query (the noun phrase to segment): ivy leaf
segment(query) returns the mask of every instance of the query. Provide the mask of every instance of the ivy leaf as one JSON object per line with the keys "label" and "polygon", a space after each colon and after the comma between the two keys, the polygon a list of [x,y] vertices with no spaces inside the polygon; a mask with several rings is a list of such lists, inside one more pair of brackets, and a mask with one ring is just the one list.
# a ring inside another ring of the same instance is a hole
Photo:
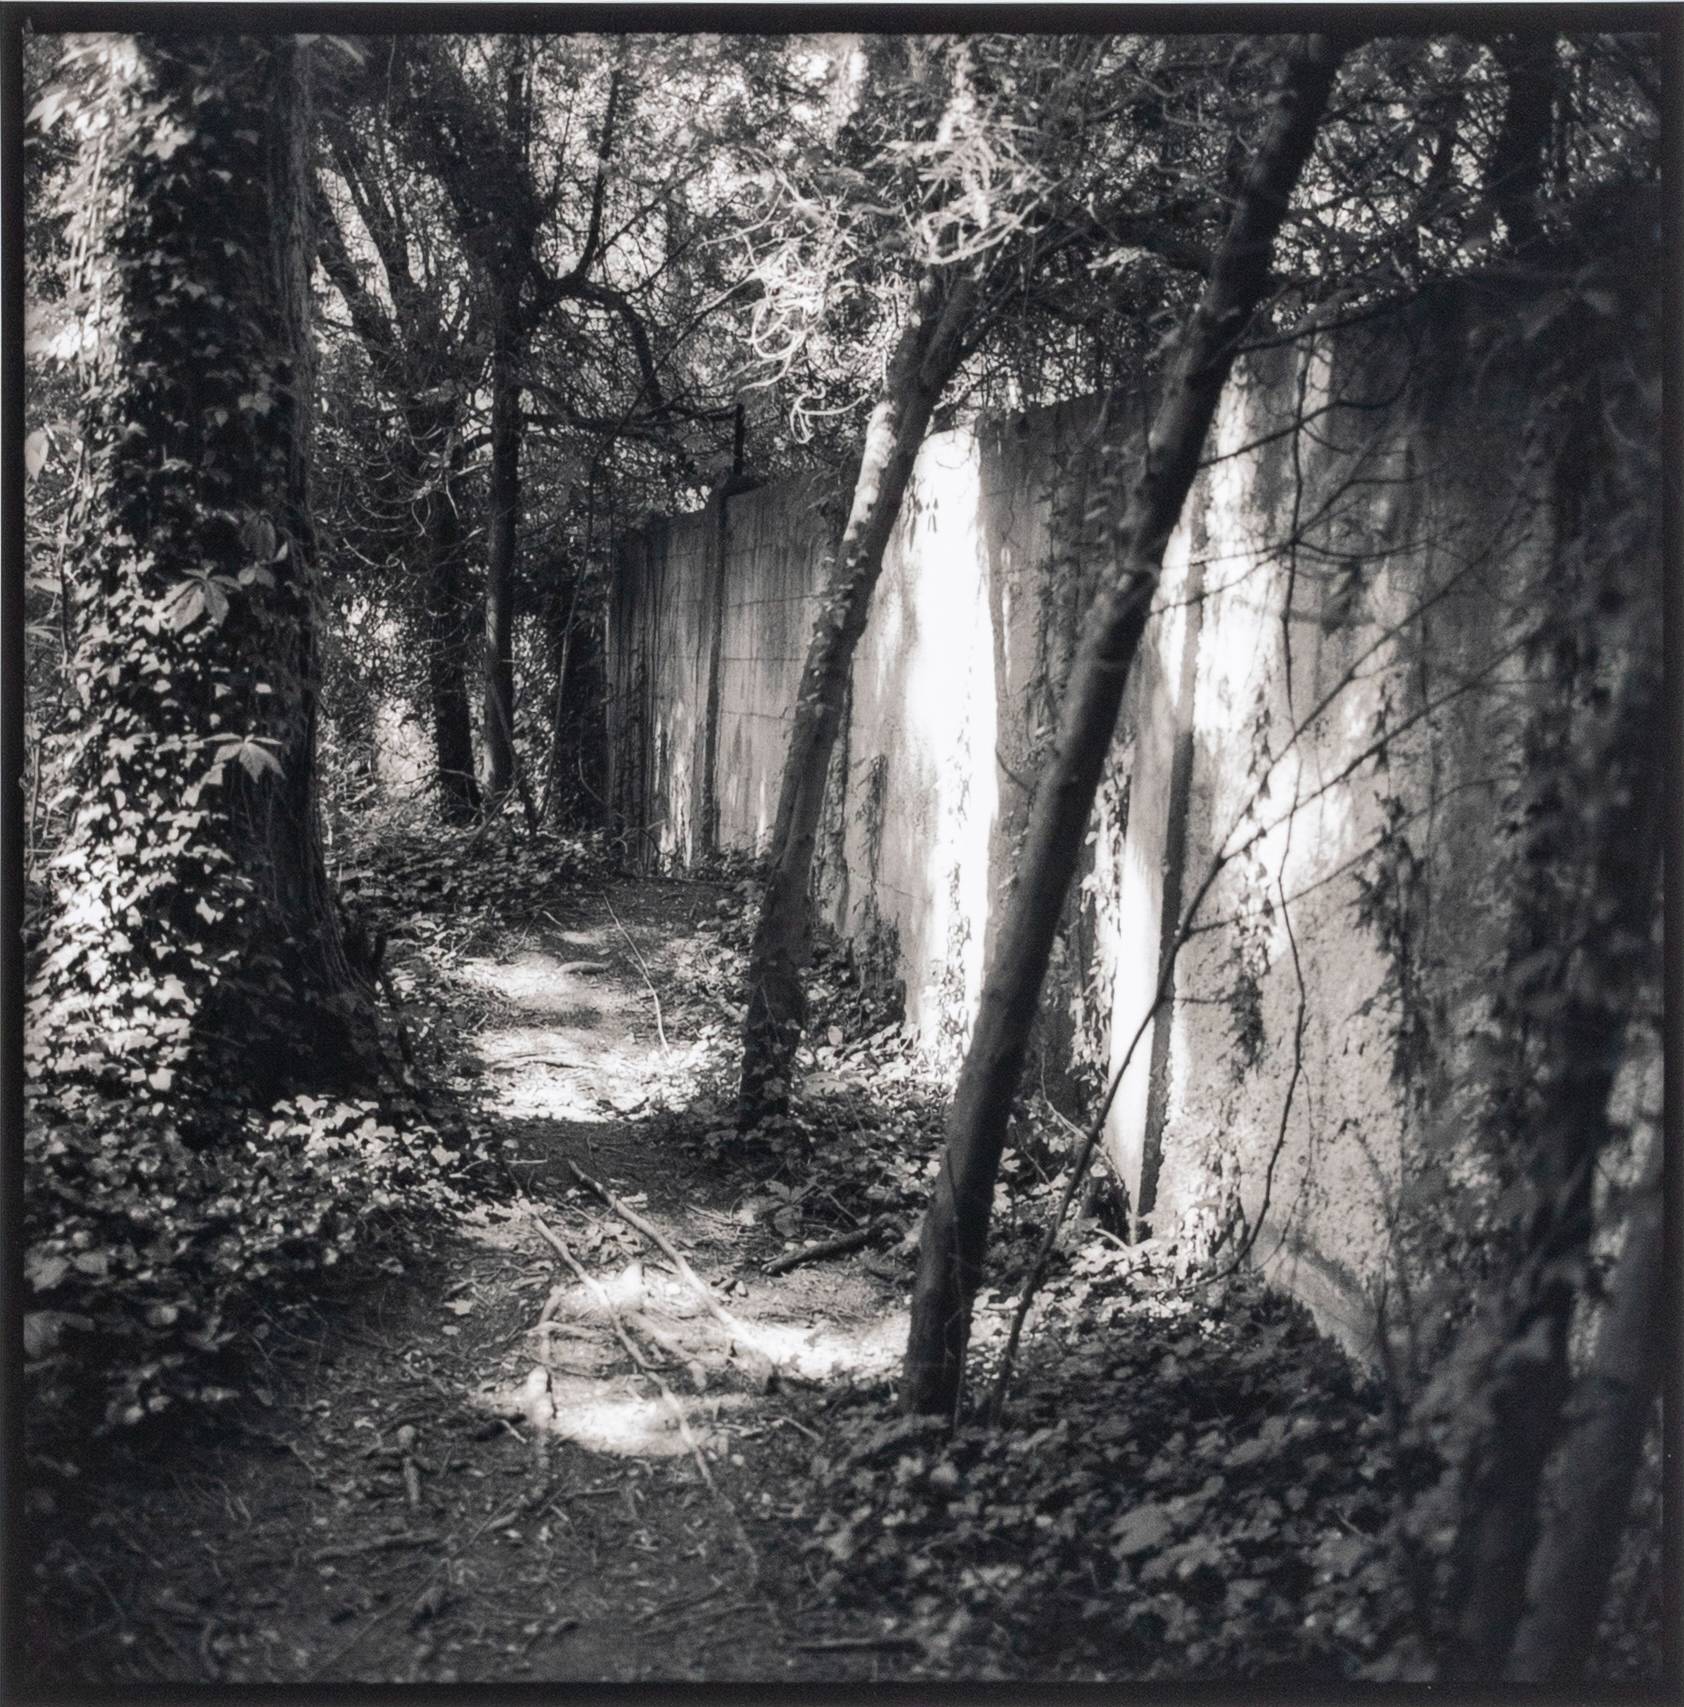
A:
{"label": "ivy leaf", "polygon": [[47,1291],[57,1284],[68,1271],[69,1265],[64,1257],[43,1255],[38,1252],[32,1252],[25,1261],[25,1275],[33,1291]]}
{"label": "ivy leaf", "polygon": [[259,780],[267,770],[279,775],[284,774],[279,761],[261,745],[257,738],[248,737],[242,740],[228,741],[218,748],[214,755],[214,763],[219,768],[231,759],[237,760],[252,780]]}
{"label": "ivy leaf", "polygon": [[23,1320],[25,1354],[27,1359],[34,1360],[44,1357],[54,1350],[65,1327],[88,1329],[94,1325],[88,1316],[58,1311],[25,1312]]}
{"label": "ivy leaf", "polygon": [[[241,542],[250,553],[261,562],[272,560],[276,551],[277,537],[274,525],[267,516],[260,513],[253,513],[247,516],[240,529]],[[255,403],[256,393],[241,397],[241,406],[245,407],[249,398]]]}
{"label": "ivy leaf", "polygon": [[38,429],[27,435],[24,447],[24,459],[27,479],[32,481],[39,475],[47,460],[49,448],[48,436],[45,431]]}
{"label": "ivy leaf", "polygon": [[185,582],[176,588],[166,609],[166,618],[172,629],[179,632],[192,624],[202,615],[206,607],[205,586],[199,582]]}
{"label": "ivy leaf", "polygon": [[241,745],[237,755],[239,762],[253,780],[258,780],[266,772],[272,772],[278,776],[282,774],[282,768],[278,760],[264,748],[253,741],[247,741]]}
{"label": "ivy leaf", "polygon": [[172,120],[167,120],[141,152],[165,160],[170,159],[174,153],[192,139],[193,133]]}
{"label": "ivy leaf", "polygon": [[1315,1565],[1326,1577],[1336,1579],[1349,1576],[1369,1551],[1369,1542],[1362,1536],[1331,1531],[1323,1537],[1314,1554]]}
{"label": "ivy leaf", "polygon": [[1240,1443],[1227,1455],[1226,1464],[1231,1468],[1243,1468],[1260,1461],[1270,1454],[1270,1443],[1258,1437]]}
{"label": "ivy leaf", "polygon": [[34,126],[44,133],[51,130],[71,102],[70,89],[63,83],[51,86],[26,116],[26,124]]}
{"label": "ivy leaf", "polygon": [[1111,1531],[1113,1552],[1120,1558],[1129,1558],[1162,1546],[1170,1537],[1173,1527],[1172,1515],[1166,1506],[1152,1501],[1135,1508],[1117,1520]]}

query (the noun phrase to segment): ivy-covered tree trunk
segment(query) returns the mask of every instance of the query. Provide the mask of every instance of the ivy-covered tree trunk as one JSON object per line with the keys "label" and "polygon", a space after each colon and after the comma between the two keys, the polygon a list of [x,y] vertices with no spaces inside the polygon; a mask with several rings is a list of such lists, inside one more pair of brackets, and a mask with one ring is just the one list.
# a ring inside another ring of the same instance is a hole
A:
{"label": "ivy-covered tree trunk", "polygon": [[1277,90],[1275,112],[1244,185],[1200,302],[1184,332],[1120,525],[1115,571],[1090,608],[1067,684],[1056,745],[1036,793],[1010,908],[1005,916],[950,1110],[945,1153],[922,1229],[901,1398],[906,1411],[949,1416],[958,1405],[973,1297],[979,1283],[999,1158],[1053,942],[1128,678],[1158,582],[1164,552],[1193,478],[1238,345],[1266,291],[1271,248],[1318,130],[1342,51],[1327,37],[1313,36],[1287,60]]}
{"label": "ivy-covered tree trunk", "polygon": [[518,516],[521,432],[517,303],[500,302],[494,338],[491,380],[491,456],[488,522],[484,736],[487,759],[487,791],[494,803],[506,796],[514,780],[514,705],[512,652],[514,577]]}
{"label": "ivy-covered tree trunk", "polygon": [[1589,1659],[1631,1504],[1633,1484],[1651,1423],[1667,1350],[1665,1223],[1662,1172],[1665,1144],[1657,1133],[1646,1172],[1627,1220],[1624,1243],[1591,1365],[1578,1384],[1565,1449],[1568,1465],[1554,1510],[1547,1515],[1528,1586],[1527,1605],[1516,1634],[1507,1675],[1518,1681],[1571,1685],[1581,1677]]}
{"label": "ivy-covered tree trunk", "polygon": [[[1411,1433],[1441,1456],[1446,1472],[1422,1500],[1421,1528],[1450,1535],[1437,1586],[1442,1596],[1441,1677],[1463,1681],[1513,1677],[1525,1659],[1514,1647],[1529,1609],[1529,1573],[1547,1526],[1552,1491],[1608,1476],[1612,1466],[1585,1455],[1597,1433],[1573,1434],[1574,1324],[1595,1294],[1596,1176],[1630,1136],[1614,1092],[1637,1016],[1659,1012],[1661,882],[1669,778],[1656,733],[1665,721],[1661,627],[1666,545],[1652,494],[1665,482],[1658,386],[1660,306],[1655,252],[1641,238],[1619,260],[1614,313],[1586,305],[1569,335],[1573,364],[1548,355],[1532,357],[1533,407],[1528,434],[1553,464],[1553,559],[1536,595],[1527,661],[1533,696],[1526,752],[1533,774],[1511,820],[1522,883],[1513,948],[1492,977],[1495,1025],[1525,1043],[1524,1079],[1492,1129],[1516,1162],[1504,1242],[1514,1253],[1468,1332],[1412,1407]],[[1528,1633],[1535,1661],[1541,1632]]]}
{"label": "ivy-covered tree trunk", "polygon": [[[1614,1137],[1609,1105],[1629,1026],[1632,998],[1650,963],[1661,861],[1665,776],[1651,737],[1662,721],[1660,672],[1632,668],[1648,677],[1613,720],[1572,816],[1602,819],[1593,827],[1582,913],[1533,1007],[1549,1041],[1538,1087],[1529,1169],[1536,1200],[1520,1264],[1464,1356],[1456,1458],[1457,1530],[1451,1551],[1448,1605],[1454,1625],[1440,1671],[1453,1680],[1510,1676],[1510,1654],[1527,1605],[1527,1577],[1540,1536],[1546,1465],[1563,1439],[1572,1380],[1568,1336],[1586,1284],[1592,1249],[1594,1172]],[[1589,1463],[1566,1469],[1572,1479],[1606,1472],[1609,1466]],[[1566,826],[1557,822],[1539,830],[1560,848]]]}
{"label": "ivy-covered tree trunk", "polygon": [[167,1091],[183,1071],[261,1091],[305,1059],[317,1084],[355,1065],[366,1005],[345,953],[321,856],[313,764],[317,676],[306,464],[310,411],[309,273],[312,251],[306,169],[307,51],[285,37],[132,38],[80,37],[84,109],[99,127],[77,212],[89,249],[82,428],[88,464],[70,548],[83,609],[75,671],[82,708],[75,773],[80,802],[59,866],[44,963],[33,983],[28,1046],[32,1072],[101,1081],[140,1095]]}
{"label": "ivy-covered tree trunk", "polygon": [[854,657],[909,478],[932,413],[958,364],[976,297],[976,281],[969,273],[927,274],[890,360],[885,388],[868,426],[849,515],[806,658],[784,764],[767,880],[748,965],[748,1003],[744,1026],[739,1125],[745,1129],[784,1106],[793,1059],[804,1024],[803,970],[809,951],[811,924],[810,878],[825,785]]}

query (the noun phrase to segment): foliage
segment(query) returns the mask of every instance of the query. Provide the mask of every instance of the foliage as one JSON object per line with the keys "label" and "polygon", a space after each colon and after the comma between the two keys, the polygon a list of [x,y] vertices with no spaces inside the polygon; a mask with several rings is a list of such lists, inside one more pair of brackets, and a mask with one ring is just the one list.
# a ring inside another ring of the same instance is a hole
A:
{"label": "foliage", "polygon": [[600,842],[543,831],[528,836],[504,818],[475,829],[449,830],[396,822],[363,824],[339,849],[335,872],[338,888],[369,934],[431,953],[436,968],[443,970],[448,954],[477,944],[492,933],[540,917],[544,908],[587,881],[602,881],[610,867]]}
{"label": "foliage", "polygon": [[52,873],[52,915],[30,970],[24,1243],[30,1290],[30,1375],[40,1380],[41,1420],[87,1401],[111,1423],[133,1424],[179,1400],[222,1397],[213,1364],[251,1300],[332,1263],[373,1225],[451,1190],[452,1150],[383,1072],[366,973],[348,965],[321,865],[312,797],[311,537],[301,458],[309,393],[309,354],[303,346],[302,49],[221,37],[161,44],[117,36],[74,37],[36,119],[66,127],[83,142],[65,190],[86,264],[68,299],[86,465],[69,534],[81,617],[73,666],[79,718],[67,769],[76,815]]}
{"label": "foliage", "polygon": [[[340,52],[318,164],[337,238],[310,350],[293,341],[273,281],[308,273],[301,208],[273,193],[276,154],[300,143],[279,53],[263,43],[76,38],[53,82],[39,38],[27,46],[30,309],[25,435],[31,866],[23,1257],[25,1365],[38,1441],[96,1414],[107,1431],[234,1396],[252,1318],[487,1188],[490,1147],[431,1099],[454,1054],[453,1026],[429,1002],[456,955],[608,870],[603,846],[488,823],[462,835],[366,824],[347,780],[335,896],[315,858],[311,725],[320,689],[349,752],[383,704],[432,693],[443,563],[461,671],[485,514],[488,326],[510,291],[523,337],[511,383],[527,454],[513,654],[530,684],[558,670],[564,608],[593,637],[617,535],[653,507],[682,508],[720,474],[738,388],[753,376],[756,467],[843,448],[918,271],[986,273],[960,406],[1018,406],[1151,373],[1214,249],[1251,140],[1267,52],[1233,40],[992,36],[783,42],[442,37],[386,61]],[[935,1633],[948,1668],[1021,1671],[1075,1650],[1098,1673],[1388,1677],[1422,1672],[1420,1579],[1439,1582],[1459,1450],[1490,1421],[1479,1389],[1433,1388],[1400,1450],[1367,1391],[1291,1310],[1240,1280],[1204,1314],[1161,1273],[1165,1250],[1082,1244],[1037,1316],[1036,1364],[1014,1437],[889,1421],[885,1395],[854,1395],[809,1495],[821,1591],[849,1603],[894,1596],[928,1622],[953,1584],[964,1608]],[[1511,39],[1369,41],[1352,53],[1259,314],[1262,334],[1288,336],[1305,315],[1367,311],[1460,273],[1534,270],[1546,281],[1506,339],[1537,365],[1528,457],[1593,446],[1552,500],[1557,574],[1520,657],[1546,696],[1497,837],[1524,893],[1470,1058],[1480,1082],[1463,1104],[1483,1153],[1464,1166],[1465,1132],[1434,1126],[1400,1203],[1400,1260],[1426,1260],[1414,1362],[1430,1365],[1473,1294],[1554,1207],[1529,1148],[1567,1004],[1625,986],[1599,964],[1580,860],[1608,804],[1592,761],[1639,624],[1658,461],[1621,473],[1600,447],[1652,443],[1659,391],[1642,362],[1584,380],[1581,355],[1639,312],[1616,237],[1645,218],[1658,177],[1658,105],[1649,43],[1583,35],[1530,64]],[[942,1098],[876,967],[820,936],[801,1086],[748,1140],[714,1129],[692,1141],[751,1170],[751,1208],[786,1245],[878,1220],[903,1239],[934,1175]],[[1447,1047],[1425,997],[1430,848],[1389,795],[1354,910],[1384,951],[1396,1084],[1413,1096]],[[1026,1119],[992,1202],[1001,1225],[970,1351],[985,1371],[1030,1237],[1062,1184],[1042,1122]],[[1259,1060],[1271,906],[1258,867],[1234,937],[1235,1078]],[[725,1046],[742,1014],[743,920],[730,918],[687,969],[704,1044]],[[1078,937],[1106,910],[1129,805],[1126,781],[1108,798]],[[402,1003],[407,1080],[370,1083],[375,985]],[[1077,1066],[1103,1065],[1109,1003],[1093,986],[1074,997]],[[1588,1248],[1560,1259],[1580,1315],[1596,1293]],[[1463,1362],[1525,1360],[1537,1347],[1472,1336]],[[319,538],[300,496],[306,453],[323,501]],[[740,255],[711,230],[740,206],[749,215]],[[317,569],[326,570],[332,633],[316,651]],[[1546,82],[1542,122],[1523,114],[1526,78]],[[310,368],[328,375],[312,447]],[[948,995],[969,928],[953,913]],[[1653,945],[1628,932],[1614,957],[1636,963]]]}
{"label": "foliage", "polygon": [[[965,1424],[947,1438],[938,1420],[896,1418],[888,1395],[868,1390],[851,1398],[837,1423],[847,1450],[818,1458],[804,1500],[819,1591],[846,1605],[902,1604],[920,1621],[933,1621],[942,1668],[974,1677],[1036,1675],[1054,1663],[1066,1677],[1361,1676],[1401,1639],[1409,1610],[1382,1536],[1400,1476],[1374,1390],[1362,1384],[1301,1311],[1248,1277],[1205,1301],[1176,1287],[1158,1246],[1123,1248],[1099,1235],[1079,1246],[1043,1301],[1032,1361],[1009,1434]],[[981,1356],[1002,1336],[1005,1300],[988,1293],[978,1314]]]}
{"label": "foliage", "polygon": [[[74,665],[79,722],[65,768],[79,811],[52,875],[59,902],[34,980],[25,1058],[32,1072],[118,1081],[140,1090],[165,1091],[242,1004],[255,1042],[296,1020],[308,951],[291,936],[302,922],[281,897],[294,872],[252,858],[261,825],[291,821],[308,749],[303,664],[309,626],[308,521],[293,502],[291,464],[301,381],[268,269],[276,263],[251,238],[285,213],[266,201],[263,139],[216,103],[244,75],[253,87],[278,74],[264,57],[235,71],[232,45],[199,59],[146,54],[126,38],[90,37],[71,49],[65,82],[42,99],[61,123],[103,142],[68,184],[89,263],[77,297],[86,473],[70,541],[83,610]],[[326,990],[314,1031],[325,1033],[335,991]]]}
{"label": "foliage", "polygon": [[[889,1392],[867,1385],[842,1396],[795,1510],[816,1591],[842,1608],[902,1608],[940,1674],[984,1678],[1393,1682],[1429,1676],[1432,1656],[1420,1636],[1412,1571],[1445,1544],[1417,1497],[1434,1483],[1433,1455],[1397,1441],[1384,1393],[1319,1335],[1305,1312],[1247,1273],[1216,1288],[1178,1285],[1163,1244],[1127,1247],[1094,1233],[1074,1247],[1044,1291],[1012,1425],[1006,1432],[897,1415]],[[1649,1664],[1639,1632],[1654,1612],[1646,1582],[1658,1533],[1651,1522],[1630,1534],[1598,1661],[1604,1676],[1642,1676]],[[976,1344],[984,1360],[1001,1341],[1010,1300],[993,1290],[980,1295]],[[1649,1463],[1644,1499],[1652,1500],[1657,1464]]]}
{"label": "foliage", "polygon": [[93,1405],[106,1428],[138,1424],[179,1404],[215,1404],[232,1399],[242,1383],[240,1349],[259,1309],[271,1311],[319,1287],[326,1270],[366,1263],[415,1236],[427,1222],[500,1189],[494,1140],[438,1096],[459,1048],[459,1030],[442,1007],[456,956],[560,897],[603,866],[587,846],[548,835],[521,839],[506,822],[446,835],[379,824],[340,846],[339,888],[351,922],[348,938],[377,966],[384,960],[418,1091],[388,1088],[377,1096],[292,1092],[256,1107],[240,1086],[115,1096],[51,1073],[31,1083],[27,1110],[25,1219],[26,1369],[42,1426]]}
{"label": "foliage", "polygon": [[259,1308],[276,1309],[343,1259],[381,1248],[414,1216],[442,1213],[485,1185],[487,1153],[386,1102],[294,1095],[262,1111],[227,1103],[198,1104],[185,1116],[173,1100],[111,1100],[79,1087],[30,1090],[25,1158],[31,1175],[23,1222],[25,1370],[37,1442],[62,1423],[78,1431],[98,1415],[96,1431],[137,1425],[181,1403],[214,1404],[237,1396],[239,1344]]}

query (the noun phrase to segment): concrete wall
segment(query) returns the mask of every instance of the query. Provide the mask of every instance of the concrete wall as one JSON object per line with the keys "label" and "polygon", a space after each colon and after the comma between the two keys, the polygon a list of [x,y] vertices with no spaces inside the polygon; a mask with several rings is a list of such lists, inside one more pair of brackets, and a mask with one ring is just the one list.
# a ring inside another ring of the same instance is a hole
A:
{"label": "concrete wall", "polygon": [[717,755],[720,846],[761,851],[768,845],[776,810],[782,762],[829,545],[835,534],[835,481],[805,478],[737,496],[726,503],[726,573],[721,590]]}
{"label": "concrete wall", "polygon": [[[1477,1111],[1461,1051],[1488,1007],[1491,966],[1504,954],[1517,873],[1492,838],[1499,807],[1520,776],[1523,735],[1539,709],[1514,660],[1540,577],[1554,561],[1557,469],[1525,451],[1515,425],[1529,413],[1527,349],[1492,353],[1487,322],[1456,298],[1301,349],[1260,350],[1235,375],[1176,535],[1110,757],[1084,876],[1047,990],[1046,1041],[1092,1085],[1122,1073],[1106,1139],[1134,1206],[1189,1256],[1241,1242],[1353,1349],[1366,1346],[1415,1157]],[[857,658],[816,882],[825,911],[845,934],[895,956],[910,1021],[931,1053],[952,1064],[962,1049],[1084,604],[1105,562],[1142,408],[1087,400],[932,437],[923,448]],[[834,483],[804,481],[764,489],[630,541],[611,637],[616,800],[671,860],[694,860],[714,612],[719,615],[716,763],[720,846],[758,850],[771,831],[787,722],[839,514]],[[1169,1005],[1150,1017],[1177,922],[1197,899],[1196,926],[1174,962]],[[1411,1056],[1411,1013],[1430,1015],[1438,1057]]]}
{"label": "concrete wall", "polygon": [[718,613],[715,576],[709,573],[710,517],[658,520],[624,544],[608,624],[608,743],[612,754],[610,800],[633,842],[685,861],[694,856],[702,806],[702,761],[709,672]]}

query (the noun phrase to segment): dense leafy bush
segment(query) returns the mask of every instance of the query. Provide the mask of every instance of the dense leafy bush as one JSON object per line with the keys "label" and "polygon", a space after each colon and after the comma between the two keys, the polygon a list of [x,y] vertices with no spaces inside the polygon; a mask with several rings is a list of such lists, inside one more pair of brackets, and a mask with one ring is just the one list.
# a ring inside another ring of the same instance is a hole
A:
{"label": "dense leafy bush", "polygon": [[214,1143],[202,1118],[189,1125],[166,1102],[102,1096],[84,1088],[35,1089],[28,1098],[24,1240],[26,1371],[45,1417],[72,1403],[97,1406],[103,1427],[133,1425],[182,1401],[213,1402],[231,1396],[225,1354],[259,1305],[285,1302],[289,1287],[392,1235],[406,1216],[448,1208],[487,1160],[483,1147],[451,1146],[412,1110],[400,1115],[372,1100],[284,1099],[265,1112],[220,1106]]}

